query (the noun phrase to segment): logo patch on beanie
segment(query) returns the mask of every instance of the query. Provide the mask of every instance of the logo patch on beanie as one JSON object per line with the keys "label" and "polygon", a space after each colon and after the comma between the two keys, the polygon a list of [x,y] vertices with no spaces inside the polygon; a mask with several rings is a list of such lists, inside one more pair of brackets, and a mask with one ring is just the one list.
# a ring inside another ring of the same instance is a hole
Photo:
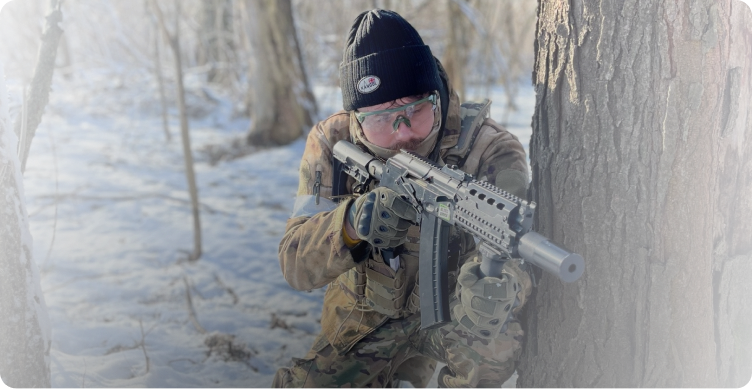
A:
{"label": "logo patch on beanie", "polygon": [[370,75],[365,77],[358,81],[357,88],[360,93],[367,94],[372,92],[379,88],[381,83],[380,78],[372,75]]}

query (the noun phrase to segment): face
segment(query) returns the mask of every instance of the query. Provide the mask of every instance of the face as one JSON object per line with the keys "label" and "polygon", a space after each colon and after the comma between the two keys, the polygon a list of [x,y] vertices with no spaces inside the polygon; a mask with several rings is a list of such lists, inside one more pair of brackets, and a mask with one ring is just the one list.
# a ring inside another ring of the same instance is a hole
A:
{"label": "face", "polygon": [[433,126],[436,107],[436,95],[427,94],[398,99],[394,101],[358,109],[356,113],[366,139],[377,146],[394,150],[404,149],[412,151],[426,138],[431,131]]}

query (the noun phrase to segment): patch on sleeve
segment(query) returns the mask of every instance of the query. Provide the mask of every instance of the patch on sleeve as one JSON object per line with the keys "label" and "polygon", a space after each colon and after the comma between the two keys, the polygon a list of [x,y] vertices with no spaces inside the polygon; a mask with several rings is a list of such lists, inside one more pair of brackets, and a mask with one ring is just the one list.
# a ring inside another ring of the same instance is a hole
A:
{"label": "patch on sleeve", "polygon": [[500,188],[522,199],[527,199],[527,193],[528,179],[526,174],[518,170],[510,169],[506,169],[499,172],[496,176],[495,185]]}

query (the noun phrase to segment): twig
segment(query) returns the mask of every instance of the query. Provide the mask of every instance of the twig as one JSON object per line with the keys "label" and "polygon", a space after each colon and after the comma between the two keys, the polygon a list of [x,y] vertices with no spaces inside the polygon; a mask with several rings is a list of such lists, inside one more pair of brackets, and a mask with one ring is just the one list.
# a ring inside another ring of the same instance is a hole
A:
{"label": "twig", "polygon": [[[131,195],[115,196],[103,196],[81,195],[74,193],[67,193],[69,194],[43,195],[39,196],[40,199],[45,198],[50,198],[56,201],[67,198],[86,200],[118,201],[131,201],[142,200],[148,198],[161,198],[185,204],[191,201],[158,193],[147,193]],[[235,215],[232,213],[219,210],[201,202],[200,207],[206,211],[212,214],[220,213],[226,215]]]}
{"label": "twig", "polygon": [[174,34],[170,34],[167,28],[161,8],[157,4],[155,0],[151,0],[151,4],[157,16],[161,29],[173,52],[174,61],[177,86],[177,95],[180,124],[184,158],[184,164],[186,177],[191,204],[193,218],[194,246],[192,253],[189,257],[189,261],[196,261],[202,256],[202,245],[200,215],[200,209],[193,157],[191,150],[189,128],[185,100],[184,79],[181,59],[179,22],[180,20],[180,2],[176,0],[174,2],[176,9],[175,25]]}
{"label": "twig", "polygon": [[93,274],[82,276],[74,277],[60,284],[56,285],[49,289],[43,291],[42,293],[51,293],[59,289],[65,288],[67,286],[75,282],[83,280],[95,280],[99,278],[109,277],[113,277],[125,275],[131,272],[124,272],[122,273],[97,274]]}
{"label": "twig", "polygon": [[176,359],[168,361],[168,365],[170,365],[175,362],[187,361],[195,365],[199,363],[189,358],[178,358],[180,359]]}
{"label": "twig", "polygon": [[272,312],[271,315],[270,325],[269,327],[270,329],[279,328],[283,329],[291,333],[293,332],[292,327],[289,325],[282,319],[275,314],[277,313]]}
{"label": "twig", "polygon": [[[155,35],[154,67],[158,85],[160,100],[160,105],[162,121],[163,131],[165,135],[166,142],[171,142],[171,134],[169,130],[169,124],[167,108],[167,102],[165,88],[164,84],[165,84],[161,66],[160,35],[158,31]],[[152,23],[155,28],[159,30],[158,22],[151,12],[150,14]]]}
{"label": "twig", "polygon": [[190,287],[188,283],[187,279],[184,275],[183,280],[185,287],[185,291],[188,313],[189,311],[189,317],[195,328],[202,334],[206,334],[207,332],[200,324],[197,319],[196,313],[193,305],[190,291]]}
{"label": "twig", "polygon": [[[41,213],[49,207],[57,205],[57,199],[67,197],[73,197],[88,187],[89,187],[88,183],[87,185],[81,185],[76,188],[66,196],[62,196],[58,194],[51,197],[54,201],[50,203],[41,205],[33,211],[29,211],[28,214],[29,217],[33,217]],[[40,199],[46,196],[51,196],[49,195],[44,195],[40,197]]]}
{"label": "twig", "polygon": [[233,301],[233,305],[236,305],[239,301],[239,299],[237,295],[232,288],[229,287],[225,285],[218,275],[215,272],[214,277],[215,281],[219,284],[221,288],[225,289],[226,292],[232,296]]}
{"label": "twig", "polygon": [[[52,238],[50,242],[46,256],[42,266],[43,270],[47,268],[47,263],[48,263],[55,240],[56,234],[56,228],[58,216],[58,201],[55,201],[55,206],[53,224]],[[50,141],[53,158],[54,169],[55,173],[55,193],[57,196],[59,190],[58,164],[55,143],[52,132],[51,128],[48,135]]]}
{"label": "twig", "polygon": [[150,370],[150,360],[147,353],[145,346],[145,341],[146,333],[145,335],[143,328],[142,321],[143,320],[139,319],[139,322],[141,334],[141,338],[140,345],[144,354],[145,359],[146,363],[146,373],[148,374]]}
{"label": "twig", "polygon": [[84,357],[84,372],[82,376],[82,382],[81,387],[84,388],[85,386],[86,368],[86,361]]}
{"label": "twig", "polygon": [[18,156],[21,161],[25,160],[27,151],[25,146],[26,142],[28,122],[28,102],[27,85],[24,85],[23,88],[22,100],[21,115],[21,123],[20,128],[17,132],[19,139],[18,148],[17,152]]}

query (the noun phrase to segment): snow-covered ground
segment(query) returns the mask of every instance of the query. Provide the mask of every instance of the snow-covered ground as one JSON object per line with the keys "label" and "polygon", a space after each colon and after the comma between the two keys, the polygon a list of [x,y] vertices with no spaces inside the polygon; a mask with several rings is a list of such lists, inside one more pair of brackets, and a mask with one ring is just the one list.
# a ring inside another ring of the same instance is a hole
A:
{"label": "snow-covered ground", "polygon": [[[48,110],[33,142],[24,179],[31,232],[52,327],[51,364],[53,387],[234,387],[238,386],[269,387],[276,369],[305,354],[318,330],[323,291],[298,292],[288,286],[279,269],[276,250],[297,190],[297,167],[305,145],[303,138],[284,148],[262,151],[237,160],[210,166],[199,151],[207,145],[228,142],[248,129],[248,120],[231,120],[231,103],[221,98],[203,115],[190,121],[201,207],[203,255],[195,264],[182,260],[192,247],[192,223],[176,117],[171,119],[172,142],[166,143],[152,94],[117,97],[119,86],[91,94],[80,84],[56,81]],[[518,111],[509,115],[509,127],[527,148],[534,102],[533,89],[526,87],[517,99]],[[340,106],[338,90],[320,87],[315,89],[324,116]],[[500,90],[494,90],[492,118],[502,118],[504,97]]]}

